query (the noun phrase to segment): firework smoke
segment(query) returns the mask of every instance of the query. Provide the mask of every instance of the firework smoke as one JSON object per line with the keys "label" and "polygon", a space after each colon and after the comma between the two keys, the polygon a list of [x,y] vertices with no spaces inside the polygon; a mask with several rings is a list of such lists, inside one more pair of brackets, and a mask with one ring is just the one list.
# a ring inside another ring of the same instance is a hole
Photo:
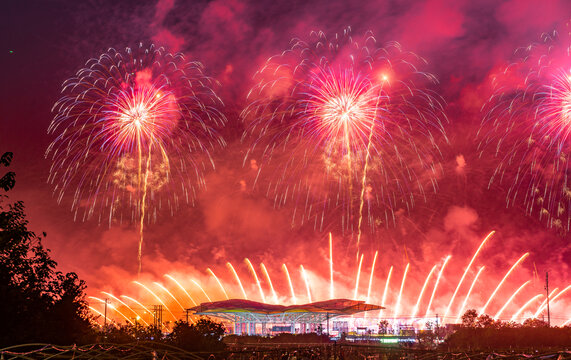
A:
{"label": "firework smoke", "polygon": [[252,167],[251,186],[259,188],[273,200],[276,207],[283,207],[290,203],[293,209],[292,224],[312,223],[316,229],[323,230],[326,216],[332,213],[340,214],[342,230],[360,234],[364,217],[371,228],[393,224],[395,210],[412,208],[418,196],[423,200],[427,189],[436,190],[436,177],[440,170],[438,142],[445,138],[443,123],[446,119],[443,110],[443,101],[426,87],[436,81],[433,76],[417,69],[425,62],[415,54],[403,51],[397,42],[379,48],[373,35],[368,32],[362,42],[355,41],[348,30],[330,40],[323,33],[312,33],[308,41],[293,38],[291,47],[279,55],[270,58],[254,77],[259,81],[248,94],[249,104],[242,113],[246,126],[244,141],[252,141],[244,160]]}
{"label": "firework smoke", "polygon": [[180,204],[194,201],[197,191],[204,187],[204,173],[208,167],[214,167],[210,153],[216,148],[224,145],[224,141],[216,130],[225,123],[225,116],[218,110],[223,104],[212,89],[214,82],[204,74],[202,64],[195,62],[186,62],[182,54],[170,54],[162,48],[145,48],[141,45],[135,49],[127,48],[122,53],[111,48],[97,59],[90,59],[76,75],[64,82],[61,97],[52,108],[56,114],[47,132],[55,136],[45,155],[52,159],[49,179],[60,202],[66,193],[73,194],[72,209],[83,221],[96,216],[101,222],[105,217],[111,226],[113,220],[139,222],[139,268],[140,272],[144,222],[156,221],[159,211],[165,207],[172,213]]}

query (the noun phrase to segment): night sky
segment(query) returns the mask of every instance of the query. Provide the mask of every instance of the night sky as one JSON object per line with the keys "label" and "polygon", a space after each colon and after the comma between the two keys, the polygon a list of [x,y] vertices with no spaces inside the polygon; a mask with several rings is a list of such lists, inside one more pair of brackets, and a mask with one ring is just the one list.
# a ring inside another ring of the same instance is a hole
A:
{"label": "night sky", "polygon": [[[241,166],[249,144],[241,141],[244,126],[239,116],[246,103],[246,94],[254,84],[252,77],[268,58],[288,48],[293,37],[308,39],[310,32],[321,30],[330,37],[350,26],[356,37],[371,29],[380,44],[393,40],[427,60],[425,70],[435,75],[440,82],[433,88],[445,99],[448,122],[443,124],[450,143],[441,142],[443,172],[436,193],[431,192],[410,211],[395,208],[395,224],[364,233],[362,241],[365,256],[359,295],[366,293],[373,253],[378,250],[374,297],[378,299],[390,265],[395,266],[391,289],[397,293],[406,263],[411,262],[406,294],[410,294],[407,304],[413,304],[428,271],[451,253],[449,268],[444,272],[436,309],[444,309],[467,263],[482,239],[492,230],[496,232],[476,261],[471,276],[484,264],[483,282],[475,290],[474,305],[479,307],[512,264],[527,251],[531,254],[512,275],[499,295],[504,300],[526,280],[534,280],[514,302],[520,306],[535,294],[542,293],[545,271],[550,271],[550,286],[562,289],[570,284],[571,246],[568,233],[549,228],[536,216],[526,216],[522,204],[506,207],[506,187],[496,183],[487,187],[497,161],[491,156],[478,157],[476,135],[483,116],[480,109],[492,93],[491,78],[514,60],[514,50],[541,41],[541,33],[559,31],[561,46],[569,46],[570,1],[479,0],[369,1],[361,5],[340,1],[255,1],[235,0],[193,1],[55,1],[5,0],[0,16],[2,86],[0,90],[0,152],[14,152],[11,170],[17,172],[16,188],[8,194],[11,200],[24,200],[31,230],[48,234],[44,242],[62,270],[76,272],[88,283],[88,293],[98,295],[100,290],[143,296],[131,282],[137,279],[137,223],[112,224],[95,220],[74,222],[70,196],[58,204],[47,181],[50,165],[44,154],[53,137],[46,132],[54,115],[50,109],[60,96],[61,84],[91,59],[112,48],[155,44],[204,63],[207,74],[220,81],[219,93],[226,106],[223,110],[229,122],[222,131],[227,147],[212,154],[217,170],[206,173],[206,190],[199,193],[194,206],[182,204],[173,217],[167,212],[159,214],[157,222],[146,226],[142,282],[163,281],[166,272],[182,279],[198,278],[216,298],[222,298],[205,269],[210,266],[227,284],[234,296],[241,296],[225,263],[233,262],[246,285],[251,298],[259,300],[256,286],[243,260],[246,256],[257,266],[261,261],[267,266],[282,301],[289,302],[289,294],[280,264],[287,263],[300,298],[304,292],[298,265],[303,264],[312,277],[314,300],[328,297],[328,232],[332,231],[338,297],[352,297],[357,263],[353,247],[355,234],[341,233],[335,213],[326,218],[324,231],[316,231],[312,225],[291,225],[291,209],[286,206],[276,209],[262,191],[244,190],[251,168]],[[571,292],[553,309],[559,322],[567,320],[571,310]]]}

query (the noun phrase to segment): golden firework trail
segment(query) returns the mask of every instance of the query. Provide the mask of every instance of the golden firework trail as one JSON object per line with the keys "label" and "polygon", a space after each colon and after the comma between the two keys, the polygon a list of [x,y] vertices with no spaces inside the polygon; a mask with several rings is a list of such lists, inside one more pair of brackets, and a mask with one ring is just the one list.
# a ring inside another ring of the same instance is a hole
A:
{"label": "golden firework trail", "polygon": [[120,303],[127,308],[133,313],[140,319],[141,319],[146,326],[150,325],[144,320],[142,316],[140,316],[137,312],[124,302],[117,297],[110,293],[103,291],[102,292],[103,294],[112,298]]}
{"label": "golden firework trail", "polygon": [[224,294],[224,295],[228,301],[229,297],[225,289],[222,284],[218,278],[210,268],[205,269],[207,270],[216,281]]}
{"label": "golden firework trail", "polygon": [[397,315],[399,310],[400,310],[400,305],[402,297],[403,290],[405,285],[406,277],[409,269],[410,263],[407,263],[407,264],[405,268],[403,276],[399,293],[395,307],[393,315],[393,322],[396,322]]}
{"label": "golden firework trail", "polygon": [[537,318],[540,313],[540,310],[545,306],[546,306],[548,300],[550,300],[559,289],[556,286],[548,296],[540,305],[537,310],[532,317],[533,318]]}
{"label": "golden firework trail", "polygon": [[[554,297],[552,293],[549,298],[550,304],[556,300],[562,295],[566,292],[571,289],[571,285],[569,285],[556,295]],[[544,311],[547,305],[546,303],[544,304],[542,304],[536,313],[535,317],[536,317],[543,311]]]}
{"label": "golden firework trail", "polygon": [[357,300],[358,290],[359,283],[361,271],[362,264],[364,256],[362,253],[360,259],[356,276],[355,285],[355,287],[353,299]]}
{"label": "golden firework trail", "polygon": [[[393,266],[391,266],[389,270],[385,284],[384,290],[381,303],[381,305],[384,309],[386,298],[388,291],[390,280],[392,274],[393,268]],[[379,312],[379,319],[381,319],[382,318],[383,310],[382,308]]]}
{"label": "golden firework trail", "polygon": [[516,321],[520,314],[529,306],[534,302],[538,300],[542,297],[543,297],[543,294],[537,294],[525,303],[517,312],[513,314],[510,321]]}
{"label": "golden firework trail", "polygon": [[[133,325],[134,325],[133,321],[131,320],[126,316],[119,310],[113,305],[107,302],[107,306],[108,308],[113,310],[123,317],[124,319]],[[90,298],[100,302],[104,304],[106,303],[106,301],[102,299],[92,296],[87,297]]]}
{"label": "golden firework trail", "polygon": [[175,283],[187,296],[190,300],[193,305],[196,306],[198,305],[192,297],[182,285],[172,276],[168,274],[163,275]]}
{"label": "golden firework trail", "polygon": [[333,265],[333,252],[332,235],[330,231],[329,233],[329,258],[330,278],[330,299],[334,299],[334,284]]}
{"label": "golden firework trail", "polygon": [[287,267],[285,263],[282,266],[286,275],[290,289],[293,303],[294,303],[295,306],[297,303],[297,302],[293,286],[289,272]]}
{"label": "golden firework trail", "polygon": [[[140,207],[139,239],[138,248],[138,276],[139,278],[142,268],[142,249],[144,237],[144,224],[146,205],[145,206],[146,201],[148,184],[149,168],[150,167],[152,142],[149,145],[149,152],[146,164],[146,167],[143,185],[143,190]],[[137,137],[139,160],[139,181],[141,176],[141,162],[142,158],[141,149],[141,144],[140,133],[138,133]],[[164,149],[161,149],[163,153],[164,153]]]}
{"label": "golden firework trail", "polygon": [[488,239],[492,237],[495,232],[496,231],[491,231],[483,240],[471,259],[462,276],[452,296],[444,314],[444,318],[447,318],[447,316],[449,312],[453,302],[468,272],[474,261],[480,252],[484,245],[488,240]]}
{"label": "golden firework trail", "polygon": [[125,295],[121,295],[119,296],[135,303],[136,304],[141,307],[154,318],[155,318],[155,316],[153,312],[146,307],[141,303],[135,299]]}
{"label": "golden firework trail", "polygon": [[245,261],[254,277],[257,285],[260,292],[261,299],[264,304],[266,302],[265,297],[260,281],[254,268],[251,262],[248,258],[245,258]]}
{"label": "golden firework trail", "polygon": [[312,301],[310,289],[309,282],[306,272],[302,264],[300,267],[301,273],[305,283],[307,292],[308,300],[309,303],[313,302]]}
{"label": "golden firework trail", "polygon": [[437,265],[434,265],[428,274],[422,287],[418,297],[417,301],[413,310],[411,318],[414,320],[415,317],[418,311],[421,300],[426,288],[429,281],[432,275],[436,269]]}
{"label": "golden firework trail", "polygon": [[241,281],[236,271],[233,266],[230,262],[227,262],[227,265],[233,274],[239,285],[243,295],[243,298],[247,300],[248,298]]}
{"label": "golden firework trail", "polygon": [[495,315],[492,319],[497,320],[501,315],[505,309],[513,300],[518,293],[526,286],[532,281],[530,280],[528,280],[517,289],[510,297],[505,303],[502,307]]}
{"label": "golden firework trail", "polygon": [[182,305],[172,293],[165,287],[161,284],[157,282],[153,282],[153,284],[154,284],[169,295],[179,306],[180,307],[182,312],[185,312],[185,308]]}
{"label": "golden firework trail", "polygon": [[196,280],[192,279],[191,281],[198,287],[205,296],[207,298],[208,302],[212,302],[211,298],[208,295],[202,287]]}
{"label": "golden firework trail", "polygon": [[374,255],[369,281],[368,289],[367,294],[366,303],[369,303],[372,287],[374,271],[375,270],[375,266],[378,254],[378,251],[376,251]]}
{"label": "golden firework trail", "polygon": [[455,323],[458,323],[461,317],[466,306],[468,300],[477,281],[479,277],[483,270],[484,270],[485,266],[481,266],[476,275],[471,285],[459,311],[456,318]]}
{"label": "golden firework trail", "polygon": [[160,297],[156,295],[153,291],[143,284],[137,281],[134,281],[132,282],[140,286],[152,295],[159,303],[165,307],[165,308],[173,318],[175,320],[177,319],[166,304],[162,301]]}
{"label": "golden firework trail", "polygon": [[451,255],[448,255],[445,259],[437,277],[436,282],[433,289],[426,311],[424,318],[428,318],[431,306],[436,292],[441,278],[445,268],[447,264],[451,257]]}
{"label": "golden firework trail", "polygon": [[277,295],[274,289],[273,284],[271,280],[270,276],[264,264],[262,262],[261,265],[260,265],[264,274],[265,275],[268,282],[269,283],[272,294],[273,300],[275,304],[278,304],[278,300]]}
{"label": "golden firework trail", "polygon": [[[104,318],[105,318],[105,315],[96,309],[91,306],[88,306],[89,309]],[[111,318],[108,317],[106,318],[112,322],[117,324],[118,323]],[[101,327],[103,326],[101,325],[97,324]]]}
{"label": "golden firework trail", "polygon": [[493,299],[496,294],[507,278],[522,261],[529,256],[529,252],[521,256],[512,266],[500,282],[485,304],[481,309],[479,313],[484,314],[486,309]]}

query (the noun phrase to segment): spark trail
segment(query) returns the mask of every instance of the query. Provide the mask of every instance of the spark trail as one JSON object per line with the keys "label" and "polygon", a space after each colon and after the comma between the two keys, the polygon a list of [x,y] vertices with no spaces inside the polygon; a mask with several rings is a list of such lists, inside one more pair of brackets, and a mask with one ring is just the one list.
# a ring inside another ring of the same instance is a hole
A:
{"label": "spark trail", "polygon": [[519,264],[529,256],[529,253],[526,253],[520,257],[512,266],[505,275],[500,282],[491,295],[488,299],[484,306],[480,309],[480,314],[484,314],[487,308],[500,288],[509,276]]}

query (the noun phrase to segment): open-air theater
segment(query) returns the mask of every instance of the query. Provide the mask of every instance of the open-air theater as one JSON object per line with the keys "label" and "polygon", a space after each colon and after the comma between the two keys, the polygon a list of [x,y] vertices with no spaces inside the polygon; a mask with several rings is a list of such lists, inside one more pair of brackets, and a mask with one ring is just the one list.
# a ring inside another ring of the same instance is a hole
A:
{"label": "open-air theater", "polygon": [[203,303],[188,310],[196,315],[201,315],[219,318],[234,324],[234,334],[257,334],[266,335],[278,332],[302,333],[318,331],[319,328],[329,333],[331,319],[342,317],[348,317],[363,312],[383,309],[382,306],[367,304],[363,301],[343,299],[335,299],[300,305],[292,305],[288,306],[269,304],[240,299],[232,299],[223,301]]}

